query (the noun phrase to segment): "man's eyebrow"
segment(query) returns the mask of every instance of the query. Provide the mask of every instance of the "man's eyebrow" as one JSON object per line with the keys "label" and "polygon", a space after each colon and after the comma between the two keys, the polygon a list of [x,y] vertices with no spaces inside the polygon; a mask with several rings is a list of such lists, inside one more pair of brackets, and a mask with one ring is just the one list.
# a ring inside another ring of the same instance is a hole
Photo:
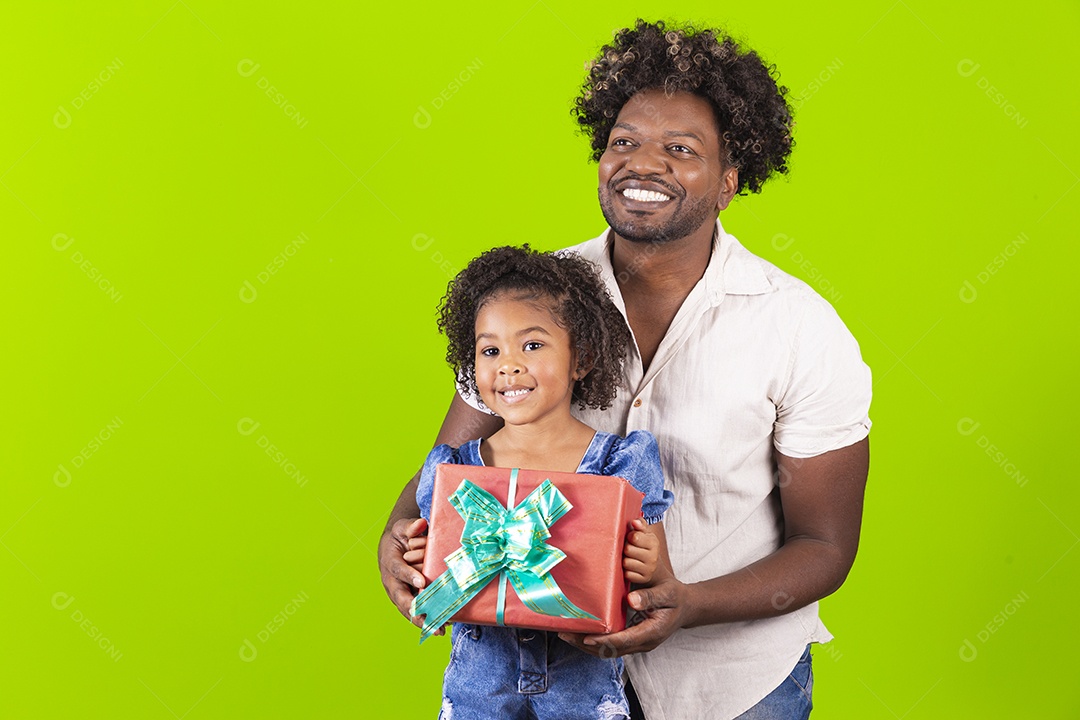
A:
{"label": "man's eyebrow", "polygon": [[[670,138],[681,137],[686,137],[691,138],[704,145],[704,140],[697,134],[688,130],[669,130],[664,132],[664,137]],[[637,127],[624,121],[620,121],[615,124],[612,129],[622,129],[633,132],[639,131]]]}
{"label": "man's eyebrow", "polygon": [[696,134],[687,130],[669,130],[664,133],[665,137],[688,137],[693,139],[704,145],[704,141]]}

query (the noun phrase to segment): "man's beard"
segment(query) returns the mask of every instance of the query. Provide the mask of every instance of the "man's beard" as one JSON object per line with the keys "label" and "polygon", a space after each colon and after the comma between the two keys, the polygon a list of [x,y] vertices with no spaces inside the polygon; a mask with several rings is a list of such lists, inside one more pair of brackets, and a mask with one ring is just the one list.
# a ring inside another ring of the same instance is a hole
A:
{"label": "man's beard", "polygon": [[716,217],[715,206],[704,198],[690,205],[683,205],[684,200],[680,198],[674,212],[668,221],[658,224],[656,221],[632,216],[620,219],[616,217],[613,193],[610,189],[598,189],[598,197],[604,218],[617,235],[631,242],[659,244],[684,238],[700,228],[711,218],[714,222]]}

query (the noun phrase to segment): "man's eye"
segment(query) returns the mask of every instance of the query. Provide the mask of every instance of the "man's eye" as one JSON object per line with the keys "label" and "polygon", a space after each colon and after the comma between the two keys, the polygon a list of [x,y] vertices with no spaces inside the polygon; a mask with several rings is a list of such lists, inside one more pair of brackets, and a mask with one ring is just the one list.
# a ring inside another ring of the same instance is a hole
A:
{"label": "man's eye", "polygon": [[525,344],[524,348],[527,350],[537,350],[543,347],[542,343],[536,342],[530,342]]}
{"label": "man's eye", "polygon": [[611,146],[628,146],[631,144],[629,140],[625,138],[617,138],[612,141]]}
{"label": "man's eye", "polygon": [[694,152],[688,147],[683,145],[673,145],[671,147],[672,151],[679,153],[690,153]]}

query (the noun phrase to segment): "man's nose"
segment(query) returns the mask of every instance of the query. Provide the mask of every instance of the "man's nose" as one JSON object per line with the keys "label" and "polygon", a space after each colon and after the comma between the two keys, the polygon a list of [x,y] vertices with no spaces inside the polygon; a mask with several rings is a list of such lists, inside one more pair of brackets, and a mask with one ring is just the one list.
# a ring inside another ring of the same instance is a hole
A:
{"label": "man's nose", "polygon": [[663,148],[654,143],[647,142],[640,145],[632,151],[626,162],[626,168],[636,174],[644,176],[664,173],[668,169],[667,158]]}

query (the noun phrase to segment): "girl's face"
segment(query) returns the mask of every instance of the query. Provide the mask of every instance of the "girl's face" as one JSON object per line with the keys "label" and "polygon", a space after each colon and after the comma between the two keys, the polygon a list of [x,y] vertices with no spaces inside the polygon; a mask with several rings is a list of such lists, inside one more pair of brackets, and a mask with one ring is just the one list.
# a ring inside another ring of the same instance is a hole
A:
{"label": "girl's face", "polygon": [[568,332],[559,326],[545,302],[533,299],[525,300],[513,295],[501,295],[488,300],[477,313],[476,322],[475,370],[477,387],[485,404],[509,425],[524,425],[551,418],[569,417],[572,394],[577,372],[576,358]]}

